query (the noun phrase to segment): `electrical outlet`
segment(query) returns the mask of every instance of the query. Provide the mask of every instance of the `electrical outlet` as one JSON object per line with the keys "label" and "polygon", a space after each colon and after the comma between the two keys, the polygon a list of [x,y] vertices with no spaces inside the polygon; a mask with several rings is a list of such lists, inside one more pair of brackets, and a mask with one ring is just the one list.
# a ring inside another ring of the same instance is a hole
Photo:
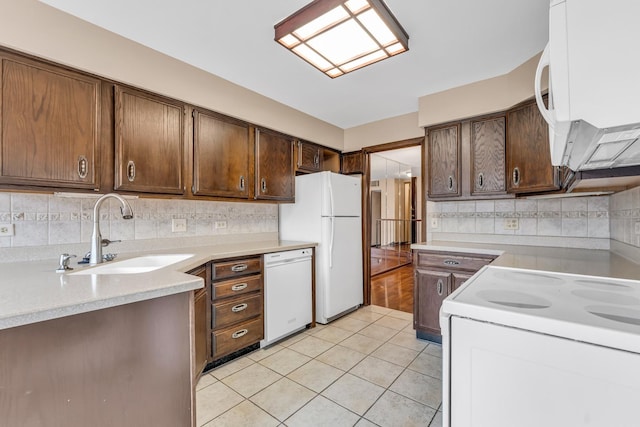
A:
{"label": "electrical outlet", "polygon": [[187,230],[187,220],[182,218],[173,218],[172,221],[172,232],[176,233],[177,232],[186,232]]}
{"label": "electrical outlet", "polygon": [[506,218],[504,221],[504,229],[507,230],[517,230],[519,227],[519,220],[516,218]]}
{"label": "electrical outlet", "polygon": [[14,236],[15,232],[14,224],[4,224],[0,225],[0,236]]}
{"label": "electrical outlet", "polygon": [[636,221],[634,224],[634,233],[636,234],[640,234],[640,221]]}
{"label": "electrical outlet", "polygon": [[439,219],[436,217],[432,217],[431,220],[431,227],[432,229],[436,229],[439,228]]}
{"label": "electrical outlet", "polygon": [[215,229],[223,229],[227,228],[227,221],[223,221],[225,220],[221,221],[215,221]]}

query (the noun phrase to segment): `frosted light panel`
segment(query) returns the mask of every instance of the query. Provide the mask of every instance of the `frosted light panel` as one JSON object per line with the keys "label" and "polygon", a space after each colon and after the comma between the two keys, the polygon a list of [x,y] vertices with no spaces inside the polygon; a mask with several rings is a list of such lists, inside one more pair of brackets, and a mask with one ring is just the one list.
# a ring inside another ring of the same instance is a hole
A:
{"label": "frosted light panel", "polygon": [[369,10],[357,16],[360,21],[371,33],[382,46],[386,46],[397,41],[395,35],[389,30],[385,24],[374,10]]}
{"label": "frosted light panel", "polygon": [[378,46],[372,38],[354,21],[348,21],[335,27],[330,31],[321,34],[308,41],[308,45],[330,61],[336,64],[341,64],[356,58],[362,54],[371,52],[377,50]]}
{"label": "frosted light panel", "polygon": [[354,15],[371,6],[367,0],[350,0],[345,3],[346,6]]}
{"label": "frosted light panel", "polygon": [[306,60],[311,63],[317,68],[323,71],[333,67],[333,65],[327,61],[307,46],[307,45],[302,44],[292,49],[295,53],[301,56]]}
{"label": "frosted light panel", "polygon": [[349,18],[348,12],[341,6],[334,9],[315,19],[309,23],[294,31],[294,34],[302,40],[306,40],[325,29],[328,28],[336,23],[340,22]]}
{"label": "frosted light panel", "polygon": [[282,43],[289,48],[294,46],[300,43],[299,39],[290,34],[288,34],[280,39],[281,44]]}
{"label": "frosted light panel", "polygon": [[379,50],[371,54],[348,63],[340,67],[345,73],[349,72],[361,67],[380,60],[386,58],[387,56],[383,51]]}

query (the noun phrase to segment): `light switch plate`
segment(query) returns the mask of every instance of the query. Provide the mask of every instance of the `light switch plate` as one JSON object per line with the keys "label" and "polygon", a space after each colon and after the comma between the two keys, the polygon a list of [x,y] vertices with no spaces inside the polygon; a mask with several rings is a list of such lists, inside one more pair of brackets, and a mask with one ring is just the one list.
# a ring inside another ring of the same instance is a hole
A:
{"label": "light switch plate", "polygon": [[519,222],[518,218],[506,218],[504,221],[504,229],[507,230],[517,230],[519,227]]}
{"label": "light switch plate", "polygon": [[14,236],[15,232],[14,224],[0,224],[0,236]]}
{"label": "light switch plate", "polygon": [[436,217],[432,217],[431,220],[431,227],[432,229],[436,229],[439,228],[439,219]]}
{"label": "light switch plate", "polygon": [[187,220],[182,218],[173,218],[172,221],[172,232],[186,232],[187,230]]}

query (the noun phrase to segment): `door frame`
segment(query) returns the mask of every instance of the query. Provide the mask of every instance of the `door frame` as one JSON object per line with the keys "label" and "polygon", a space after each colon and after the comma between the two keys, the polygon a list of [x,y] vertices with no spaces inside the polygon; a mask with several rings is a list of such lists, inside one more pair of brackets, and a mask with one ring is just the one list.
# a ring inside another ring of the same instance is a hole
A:
{"label": "door frame", "polygon": [[372,229],[371,231],[370,186],[370,178],[371,174],[370,161],[370,154],[417,146],[421,147],[421,161],[422,169],[421,174],[424,174],[425,142],[425,136],[365,147],[362,148],[363,160],[363,194],[362,219],[363,229],[362,235],[363,259],[364,305],[371,305],[371,259],[370,255],[371,237]]}

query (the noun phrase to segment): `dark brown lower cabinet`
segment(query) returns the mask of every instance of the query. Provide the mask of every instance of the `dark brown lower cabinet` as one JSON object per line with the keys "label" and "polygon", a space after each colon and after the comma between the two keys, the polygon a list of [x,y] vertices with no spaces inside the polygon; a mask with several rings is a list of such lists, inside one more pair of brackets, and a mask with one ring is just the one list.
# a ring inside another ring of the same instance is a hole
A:
{"label": "dark brown lower cabinet", "polygon": [[439,314],[442,303],[446,298],[481,268],[495,259],[495,255],[467,254],[463,253],[426,250],[414,250],[413,258],[414,266],[414,327],[417,337],[431,341],[441,343],[442,339],[441,335]]}

